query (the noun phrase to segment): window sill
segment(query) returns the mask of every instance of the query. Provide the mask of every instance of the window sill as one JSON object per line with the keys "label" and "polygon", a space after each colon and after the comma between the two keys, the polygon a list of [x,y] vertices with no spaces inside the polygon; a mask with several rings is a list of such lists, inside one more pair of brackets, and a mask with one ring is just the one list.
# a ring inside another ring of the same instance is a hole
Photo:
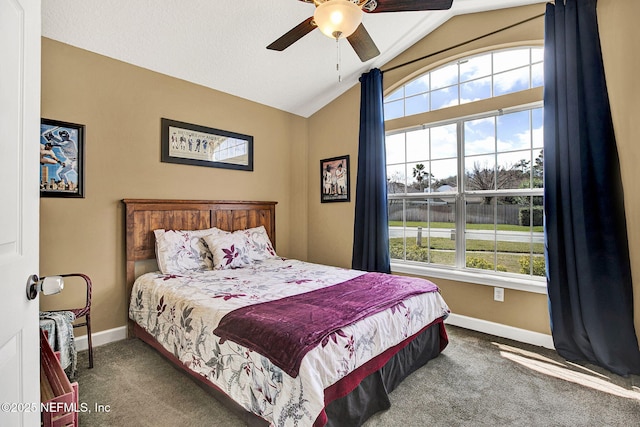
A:
{"label": "window sill", "polygon": [[522,291],[543,294],[547,294],[546,280],[544,278],[538,279],[534,279],[515,277],[504,275],[491,274],[480,272],[461,271],[444,268],[427,267],[410,263],[392,262],[391,267],[392,272],[437,278],[469,283],[490,286],[495,286]]}

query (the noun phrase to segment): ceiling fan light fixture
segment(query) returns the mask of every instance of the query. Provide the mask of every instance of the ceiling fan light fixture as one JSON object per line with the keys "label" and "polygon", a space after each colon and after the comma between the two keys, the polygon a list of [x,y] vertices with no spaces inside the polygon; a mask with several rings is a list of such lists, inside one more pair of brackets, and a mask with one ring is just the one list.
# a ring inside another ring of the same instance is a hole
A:
{"label": "ceiling fan light fixture", "polygon": [[331,38],[337,39],[341,37],[348,37],[355,32],[362,20],[362,9],[356,4],[347,0],[329,0],[317,6],[314,15],[314,21],[323,34]]}

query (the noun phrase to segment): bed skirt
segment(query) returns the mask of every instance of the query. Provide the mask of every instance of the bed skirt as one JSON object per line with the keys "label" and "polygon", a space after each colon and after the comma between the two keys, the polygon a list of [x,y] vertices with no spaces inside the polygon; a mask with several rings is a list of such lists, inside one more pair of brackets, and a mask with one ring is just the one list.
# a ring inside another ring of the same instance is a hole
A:
{"label": "bed skirt", "polygon": [[[379,368],[375,365],[385,358],[385,352],[325,390],[325,411],[327,419],[321,414],[316,421],[315,426],[343,427],[361,426],[374,413],[391,408],[388,394],[413,372],[423,366],[430,360],[438,356],[448,343],[447,335],[442,319],[439,319],[423,330],[389,350],[394,355]],[[270,424],[262,418],[246,410],[234,401],[225,393],[201,375],[190,370],[171,353],[165,349],[144,329],[135,324],[134,332],[137,337],[151,346],[175,365],[187,373],[205,389],[249,426],[267,426]]]}

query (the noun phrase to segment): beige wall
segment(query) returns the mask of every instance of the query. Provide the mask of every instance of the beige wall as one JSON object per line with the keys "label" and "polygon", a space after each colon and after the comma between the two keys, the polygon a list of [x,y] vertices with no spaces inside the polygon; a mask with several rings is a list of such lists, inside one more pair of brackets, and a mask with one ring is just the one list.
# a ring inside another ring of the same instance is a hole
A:
{"label": "beige wall", "polygon": [[640,96],[640,81],[636,72],[640,67],[640,57],[637,53],[640,45],[640,33],[637,28],[637,19],[640,15],[640,3],[636,0],[599,0],[597,8],[603,59],[619,155],[624,190],[628,237],[634,287],[635,329],[640,341],[640,198],[636,193],[640,172],[640,145],[638,141],[640,133],[640,104],[637,100]]}
{"label": "beige wall", "polygon": [[[92,278],[94,285],[92,320],[94,332],[126,325],[127,300],[125,292],[123,209],[119,200],[126,198],[225,199],[234,200],[276,200],[277,252],[284,256],[306,259],[306,179],[307,122],[303,118],[72,47],[44,38],[42,44],[42,117],[86,125],[85,199],[41,198],[41,245],[40,275],[83,271]],[[160,121],[161,117],[247,134],[254,136],[254,172],[249,172],[164,163],[160,162]],[[70,300],[72,291],[67,291],[59,296],[41,298],[44,310]]]}
{"label": "beige wall", "polygon": [[[308,196],[308,239],[309,243],[308,252],[309,260],[318,263],[350,268],[353,236],[353,225],[357,168],[359,124],[359,102],[360,96],[359,85],[356,86],[312,116],[309,121],[308,179],[309,183]],[[351,202],[320,203],[320,160],[346,154],[350,156],[350,169],[349,173],[351,193]]]}
{"label": "beige wall", "polygon": [[[635,295],[636,331],[640,333],[640,259],[640,199],[627,189],[639,178],[640,146],[637,142],[637,136],[640,132],[640,107],[637,102],[639,83],[634,73],[640,66],[640,57],[628,54],[637,50],[640,38],[635,30],[635,17],[640,16],[640,2],[633,0],[599,0],[598,6],[605,64],[608,79],[626,194],[626,205],[633,273],[636,278]],[[356,156],[358,140],[359,85],[310,118],[309,177],[309,260],[346,267],[350,266],[354,202],[337,206],[320,206],[317,172],[318,159],[347,153]],[[454,313],[548,334],[550,330],[546,295],[536,294],[506,289],[504,303],[493,301],[493,287],[434,278]],[[397,65],[449,47],[545,12],[545,4],[455,17],[380,69],[385,70]],[[403,83],[428,69],[465,55],[492,47],[504,47],[514,43],[542,44],[544,33],[544,18],[539,18],[528,23],[384,74],[385,93],[389,93]],[[328,239],[326,231],[332,227],[338,231]],[[356,168],[352,160],[352,172]],[[356,182],[352,175],[352,186]]]}
{"label": "beige wall", "polygon": [[[86,124],[86,199],[41,199],[41,275],[75,271],[87,272],[94,280],[94,332],[125,325],[127,300],[124,294],[123,212],[118,200],[129,197],[165,198],[260,199],[277,201],[278,252],[283,255],[348,268],[351,262],[358,140],[359,84],[308,119],[286,113],[55,42],[43,38],[42,117]],[[640,199],[629,190],[639,176],[640,146],[634,137],[640,133],[640,107],[636,101],[639,82],[632,74],[640,65],[638,55],[629,55],[640,43],[633,18],[640,15],[640,4],[634,0],[599,0],[598,7],[603,50],[626,194],[626,206],[635,289],[636,331],[640,329]],[[255,139],[255,169],[254,173],[160,163],[160,118],[164,117],[253,135]],[[546,296],[506,289],[504,303],[493,302],[492,287],[435,279],[455,313],[549,334]],[[428,54],[544,12],[544,4],[454,18],[381,69]],[[386,93],[420,72],[468,52],[519,42],[541,43],[543,35],[542,18],[384,75]],[[351,155],[351,202],[321,204],[319,160],[345,154]],[[66,292],[59,297],[43,298],[43,308],[50,307],[58,299],[66,301],[71,297]]]}

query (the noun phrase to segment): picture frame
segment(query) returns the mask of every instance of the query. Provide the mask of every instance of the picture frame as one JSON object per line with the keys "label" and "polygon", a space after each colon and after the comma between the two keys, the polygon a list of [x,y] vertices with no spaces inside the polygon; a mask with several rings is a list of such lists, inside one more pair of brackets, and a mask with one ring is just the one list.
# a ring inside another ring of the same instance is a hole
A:
{"label": "picture frame", "polygon": [[253,136],[168,119],[161,118],[161,162],[238,170],[253,171]]}
{"label": "picture frame", "polygon": [[85,140],[85,125],[43,118],[42,117],[40,132],[40,197],[84,198],[84,162]]}
{"label": "picture frame", "polygon": [[349,155],[334,157],[320,160],[320,185],[321,203],[338,202],[350,202],[350,165],[349,163],[350,159]]}

